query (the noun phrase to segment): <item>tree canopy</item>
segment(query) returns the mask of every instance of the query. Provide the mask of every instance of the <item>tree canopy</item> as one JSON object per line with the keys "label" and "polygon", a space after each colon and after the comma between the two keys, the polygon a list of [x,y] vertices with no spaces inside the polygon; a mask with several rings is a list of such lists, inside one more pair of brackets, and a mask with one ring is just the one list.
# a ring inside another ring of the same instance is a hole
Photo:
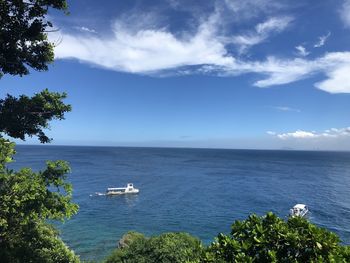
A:
{"label": "tree canopy", "polygon": [[[52,62],[54,58],[54,45],[48,39],[48,31],[52,30],[53,24],[47,19],[50,8],[65,11],[67,10],[67,2],[64,0],[0,0],[0,77],[5,74],[17,75],[21,76],[29,74],[29,68],[41,71],[48,69],[48,64]],[[49,128],[49,122],[54,119],[63,120],[65,113],[71,111],[71,106],[63,103],[63,101],[66,97],[66,93],[56,93],[45,90],[30,97],[23,95],[18,98],[10,95],[3,99],[0,99],[0,136],[5,134],[11,137],[24,140],[26,136],[37,136],[42,143],[50,142],[51,139],[44,133],[44,129]]]}
{"label": "tree canopy", "polygon": [[[67,97],[65,93],[50,92],[45,90],[30,97],[23,95],[17,98],[10,95],[0,101],[0,258],[1,262],[78,262],[79,258],[67,247],[59,237],[59,232],[46,220],[64,220],[77,212],[78,206],[72,202],[72,186],[66,182],[66,175],[70,169],[67,163],[63,161],[47,161],[47,167],[43,171],[35,172],[28,168],[24,168],[18,171],[14,171],[8,168],[8,164],[12,159],[15,152],[13,143],[3,138],[4,135],[24,140],[26,136],[37,136],[42,143],[50,142],[50,138],[44,133],[44,129],[49,128],[49,121],[56,119],[64,119],[64,114],[72,109],[62,101]],[[48,63],[52,62],[54,57],[53,44],[48,40],[47,31],[52,29],[52,23],[47,20],[48,9],[53,8],[59,10],[66,10],[67,5],[65,0],[0,0],[0,78],[5,74],[17,75],[21,76],[29,74],[29,68],[40,71],[48,70]]]}
{"label": "tree canopy", "polygon": [[47,219],[62,220],[68,218],[77,212],[78,206],[71,202],[72,194],[72,186],[66,182],[66,175],[70,170],[68,164],[63,161],[47,162],[47,166],[45,170],[36,173],[29,168],[24,168],[16,172],[8,169],[7,165],[12,159],[15,152],[13,143],[0,138],[0,259],[4,262],[77,262],[79,259],[68,248],[59,237],[57,232],[51,225],[47,223]]}
{"label": "tree canopy", "polygon": [[48,64],[54,60],[53,44],[48,40],[47,31],[52,29],[52,23],[47,20],[47,16],[49,8],[63,10],[67,10],[67,4],[65,0],[0,0],[0,77],[4,74],[19,75],[21,76],[29,74],[29,67],[40,71],[48,69]]}
{"label": "tree canopy", "polygon": [[64,104],[62,100],[66,98],[66,93],[49,92],[47,89],[31,97],[22,94],[19,98],[9,95],[4,99],[0,99],[0,137],[2,133],[14,138],[25,140],[26,136],[32,137],[33,136],[37,136],[42,143],[50,142],[51,139],[44,133],[43,129],[49,128],[49,121],[55,119],[60,120],[64,119],[64,113],[71,111],[71,106]]}
{"label": "tree canopy", "polygon": [[272,213],[266,215],[261,217],[254,215],[249,216],[247,220],[234,222],[230,235],[220,234],[207,250],[204,262],[290,262],[350,262],[350,251],[349,247],[341,245],[339,238],[336,234],[312,224],[305,219],[300,217],[293,217],[285,221],[281,219]]}
{"label": "tree canopy", "polygon": [[219,234],[213,243],[206,247],[201,245],[200,241],[194,237],[184,233],[169,233],[147,238],[138,233],[131,232],[123,236],[119,244],[119,248],[115,249],[106,261],[107,263],[130,262],[142,262],[146,263],[157,262],[182,262],[223,263],[227,262],[246,263],[258,263],[283,262],[287,263],[322,262],[336,263],[341,262],[350,262],[350,247],[341,245],[339,238],[336,234],[312,224],[305,219],[300,217],[290,218],[286,221],[278,217],[272,213],[268,213],[264,216],[260,217],[253,214],[243,221],[234,221],[230,235]]}
{"label": "tree canopy", "polygon": [[198,262],[203,251],[203,248],[200,240],[186,233],[166,233],[149,238],[144,237],[141,233],[130,232],[122,238],[124,246],[122,246],[117,249],[110,255],[106,261],[106,263],[131,263],[135,262],[144,263],[151,263],[155,262],[160,263],[169,263]]}

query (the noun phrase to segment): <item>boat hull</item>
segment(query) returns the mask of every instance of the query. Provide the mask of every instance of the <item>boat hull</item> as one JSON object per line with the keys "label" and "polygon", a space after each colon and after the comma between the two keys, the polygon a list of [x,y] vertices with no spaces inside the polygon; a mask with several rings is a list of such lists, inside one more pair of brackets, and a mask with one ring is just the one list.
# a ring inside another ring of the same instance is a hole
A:
{"label": "boat hull", "polygon": [[134,189],[133,191],[122,192],[114,191],[107,192],[106,195],[123,195],[134,194],[138,194],[139,192],[139,190],[138,189]]}

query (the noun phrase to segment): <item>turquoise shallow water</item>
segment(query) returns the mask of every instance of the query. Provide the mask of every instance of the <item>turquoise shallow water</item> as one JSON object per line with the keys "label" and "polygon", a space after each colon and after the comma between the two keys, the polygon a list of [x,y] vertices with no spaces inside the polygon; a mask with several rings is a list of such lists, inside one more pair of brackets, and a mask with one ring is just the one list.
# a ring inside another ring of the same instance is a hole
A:
{"label": "turquoise shallow water", "polygon": [[[44,160],[64,159],[70,162],[72,169],[69,179],[74,185],[74,201],[80,205],[79,213],[66,223],[59,225],[64,241],[84,259],[101,260],[115,247],[122,234],[130,230],[135,230],[150,235],[171,231],[186,231],[209,243],[220,232],[229,232],[231,223],[237,219],[244,219],[251,213],[263,214],[271,210],[282,217],[286,216],[290,207],[299,202],[308,204],[311,210],[310,221],[338,233],[345,244],[350,244],[350,153],[333,152],[275,151],[196,149],[138,148],[49,146],[18,146],[14,168],[29,166],[41,170],[44,166]],[[96,196],[94,192],[104,192],[107,187],[122,186],[131,181],[141,191],[139,195],[110,197],[104,196]]]}

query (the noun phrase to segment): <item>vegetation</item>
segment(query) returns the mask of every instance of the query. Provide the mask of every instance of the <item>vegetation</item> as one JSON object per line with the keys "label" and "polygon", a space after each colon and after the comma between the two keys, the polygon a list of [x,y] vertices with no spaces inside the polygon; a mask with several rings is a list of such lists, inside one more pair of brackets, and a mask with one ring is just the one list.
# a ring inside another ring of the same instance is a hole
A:
{"label": "vegetation", "polygon": [[207,251],[205,262],[349,262],[350,258],[349,247],[341,246],[340,241],[337,235],[325,229],[316,226],[310,223],[306,219],[299,217],[289,218],[287,222],[270,213],[265,216],[261,217],[252,214],[247,220],[241,222],[237,220],[232,226],[231,235],[220,234],[214,243],[210,245]]}
{"label": "vegetation", "polygon": [[49,121],[56,119],[60,120],[64,119],[64,113],[71,110],[71,106],[64,104],[62,100],[66,98],[66,93],[60,94],[61,93],[49,92],[47,89],[31,97],[22,95],[18,98],[9,95],[4,99],[0,99],[0,133],[6,134],[11,137],[25,140],[25,136],[37,136],[42,143],[47,143],[51,141],[42,129],[49,128]]}
{"label": "vegetation", "polygon": [[[50,138],[44,133],[44,129],[49,128],[49,122],[54,119],[63,120],[65,113],[71,110],[71,106],[63,103],[66,93],[56,93],[45,90],[31,97],[23,95],[18,98],[9,95],[5,98],[0,100],[0,256],[1,262],[78,262],[79,258],[65,245],[52,225],[47,223],[47,219],[58,220],[64,220],[78,211],[78,205],[71,203],[72,193],[72,186],[65,181],[66,175],[70,169],[67,163],[62,161],[48,162],[45,171],[35,172],[28,168],[24,168],[17,172],[7,168],[12,159],[15,152],[13,143],[2,137],[5,135],[23,140],[27,137],[37,136],[41,143],[50,142]],[[67,7],[66,0],[0,0],[0,78],[5,74],[17,75],[21,76],[29,74],[29,68],[41,71],[48,69],[48,64],[53,61],[53,43],[49,42],[47,32],[52,29],[52,23],[46,19],[50,8],[65,11]]]}
{"label": "vegetation", "polygon": [[298,217],[290,218],[286,221],[282,220],[272,213],[269,213],[262,217],[251,215],[247,220],[241,221],[236,221],[232,226],[232,230],[230,235],[219,234],[215,241],[207,247],[203,247],[197,239],[187,234],[181,233],[169,233],[148,239],[144,237],[134,233],[124,236],[128,241],[128,245],[115,250],[107,260],[108,263],[117,262],[210,262],[260,262],[350,262],[350,248],[346,246],[342,246],[337,235],[324,229],[309,223],[306,219]]}
{"label": "vegetation", "polygon": [[47,32],[53,30],[51,22],[47,20],[47,16],[49,8],[53,8],[59,10],[67,10],[67,4],[65,0],[0,0],[0,77],[4,74],[20,75],[20,76],[29,74],[29,67],[40,71],[48,69],[48,63],[52,62],[54,58],[53,45],[48,39]]}
{"label": "vegetation", "polygon": [[135,262],[146,263],[151,262],[166,263],[189,262],[200,262],[200,257],[203,252],[203,248],[201,242],[197,238],[193,237],[186,233],[167,233],[157,236],[149,238],[144,237],[142,234],[131,232],[122,238],[128,240],[128,246],[120,247],[111,254],[106,261],[107,263],[120,262],[128,263]]}
{"label": "vegetation", "polygon": [[[10,0],[1,0],[0,6],[0,77],[5,74],[17,75],[21,76],[29,74],[29,68],[41,71],[48,69],[48,64],[54,61],[54,44],[49,41],[47,33],[52,29],[52,23],[47,20],[47,15],[50,8],[67,11],[67,4],[65,0],[20,0],[16,1]],[[44,133],[43,129],[49,128],[49,121],[56,119],[63,120],[65,113],[71,110],[71,106],[63,103],[63,99],[66,98],[66,94],[55,93],[45,90],[32,97],[23,95],[18,98],[9,95],[5,98],[0,100],[0,134],[6,134],[14,138],[18,138],[24,140],[26,136],[37,136],[42,143],[46,143],[51,140]]]}
{"label": "vegetation", "polygon": [[58,236],[58,232],[50,225],[45,221],[48,219],[62,220],[69,217],[78,211],[77,205],[71,203],[72,191],[71,185],[65,182],[67,172],[69,172],[68,164],[62,161],[47,162],[47,167],[44,171],[38,172],[34,172],[28,168],[24,168],[17,172],[8,169],[7,164],[11,162],[14,152],[14,144],[4,139],[0,139],[0,253],[1,262],[77,262],[78,258],[64,244]]}

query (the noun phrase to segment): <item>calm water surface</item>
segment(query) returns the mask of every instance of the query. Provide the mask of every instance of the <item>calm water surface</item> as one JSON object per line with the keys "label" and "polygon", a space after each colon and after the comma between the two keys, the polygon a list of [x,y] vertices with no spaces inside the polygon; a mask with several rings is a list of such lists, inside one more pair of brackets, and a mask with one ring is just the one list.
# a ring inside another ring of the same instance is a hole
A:
{"label": "calm water surface", "polygon": [[[64,241],[84,259],[101,260],[115,247],[120,237],[130,229],[150,235],[171,231],[183,231],[191,233],[208,244],[220,232],[229,232],[231,223],[237,219],[244,219],[251,213],[262,215],[270,210],[285,218],[290,207],[299,202],[309,205],[311,212],[310,220],[314,223],[338,233],[345,244],[350,244],[350,153],[334,152],[276,151],[195,149],[141,148],[48,146],[17,146],[16,162],[12,166],[16,168],[28,166],[38,169],[44,169],[44,160],[54,160],[61,159],[69,161],[72,169],[69,179],[74,187],[74,201],[80,205],[79,213],[60,227]],[[96,196],[94,192],[104,192],[106,188],[123,186],[130,181],[140,190],[140,194],[131,196]]]}

